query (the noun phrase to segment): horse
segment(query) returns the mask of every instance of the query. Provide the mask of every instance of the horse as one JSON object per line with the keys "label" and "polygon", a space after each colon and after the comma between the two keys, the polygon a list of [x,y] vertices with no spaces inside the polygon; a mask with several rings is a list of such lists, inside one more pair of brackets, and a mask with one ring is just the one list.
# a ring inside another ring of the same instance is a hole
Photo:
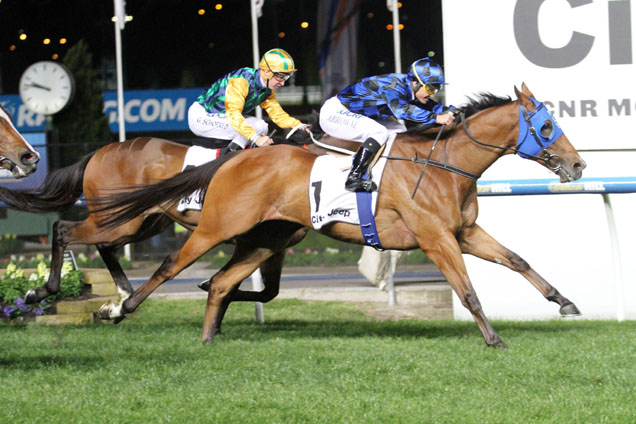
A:
{"label": "horse", "polygon": [[0,167],[9,170],[14,178],[19,179],[26,177],[36,171],[38,162],[40,158],[39,154],[33,148],[16,129],[11,116],[6,109],[0,106]]}
{"label": "horse", "polygon": [[[150,184],[175,175],[180,172],[188,146],[159,138],[141,137],[130,140],[109,144],[85,156],[73,165],[49,173],[40,187],[32,192],[18,192],[0,187],[0,199],[13,209],[35,213],[64,211],[76,204],[82,194],[88,204],[95,198],[109,194],[126,187]],[[59,292],[64,250],[71,244],[95,245],[122,296],[129,297],[134,290],[117,259],[117,251],[126,244],[144,240],[164,231],[171,222],[177,222],[190,229],[195,229],[200,212],[188,210],[184,212],[174,212],[172,216],[161,214],[132,221],[112,231],[106,232],[100,230],[94,214],[81,221],[58,220],[53,224],[51,250],[51,268],[49,277],[45,285],[28,291],[25,296],[26,303],[36,303],[49,296]],[[289,143],[319,153],[324,153],[326,149],[311,142],[303,132],[298,132],[286,138],[285,134],[273,137],[276,144]],[[354,142],[341,142],[338,147],[342,153],[355,151]],[[275,284],[269,278],[265,277],[266,283]]]}
{"label": "horse", "polygon": [[[378,196],[375,220],[378,236],[384,248],[394,250],[422,249],[439,268],[463,304],[471,313],[488,346],[507,347],[487,319],[469,277],[462,256],[463,252],[503,265],[523,275],[548,300],[559,304],[561,315],[579,315],[578,307],[562,295],[518,255],[500,244],[476,223],[478,212],[476,179],[501,156],[514,153],[537,162],[558,175],[562,183],[580,179],[586,165],[544,105],[537,101],[524,82],[519,90],[515,87],[516,100],[483,94],[466,106],[458,124],[451,127],[441,137],[441,130],[410,130],[396,137],[386,165]],[[180,197],[197,189],[206,189],[206,194],[198,226],[180,250],[168,256],[154,274],[126,300],[103,305],[99,313],[102,318],[119,320],[132,311],[164,281],[171,279],[210,249],[225,241],[234,240],[236,248],[229,262],[211,278],[201,338],[202,343],[213,343],[231,298],[241,281],[263,264],[271,275],[280,275],[286,248],[300,233],[311,227],[309,176],[317,154],[285,146],[249,151],[201,166],[156,184],[99,199],[92,212],[107,230],[158,212],[172,210]],[[338,240],[360,244],[366,243],[358,225],[340,222],[322,227],[318,232]],[[443,150],[433,149],[439,140],[443,143]],[[418,174],[424,183],[419,187]]]}

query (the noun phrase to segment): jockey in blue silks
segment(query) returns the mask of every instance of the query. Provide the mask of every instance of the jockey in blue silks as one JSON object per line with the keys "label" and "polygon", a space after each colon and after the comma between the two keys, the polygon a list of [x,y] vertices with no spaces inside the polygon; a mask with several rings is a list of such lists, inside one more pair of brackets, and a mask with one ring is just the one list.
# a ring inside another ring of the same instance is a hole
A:
{"label": "jockey in blue silks", "polygon": [[391,132],[404,132],[407,128],[398,120],[407,120],[425,124],[433,123],[448,124],[453,123],[454,117],[452,112],[453,106],[447,107],[436,102],[432,98],[445,82],[441,66],[428,58],[416,60],[410,67],[407,74],[396,73],[367,77],[356,83],[345,88],[336,95],[325,102],[320,111],[320,125],[325,132],[332,136],[362,142],[361,146],[354,157],[352,167],[345,184],[345,188],[350,191],[373,191],[378,189],[371,180],[364,180],[363,175],[367,172],[373,158],[380,148],[388,139]]}

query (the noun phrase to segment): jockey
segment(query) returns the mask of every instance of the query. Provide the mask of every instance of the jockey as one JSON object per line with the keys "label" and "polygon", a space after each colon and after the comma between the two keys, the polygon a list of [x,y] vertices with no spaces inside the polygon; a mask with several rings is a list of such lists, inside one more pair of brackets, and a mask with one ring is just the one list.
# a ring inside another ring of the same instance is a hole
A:
{"label": "jockey", "polygon": [[336,95],[325,102],[320,111],[320,126],[328,135],[359,141],[363,143],[354,157],[352,167],[345,184],[345,188],[350,191],[373,191],[378,189],[371,180],[362,180],[363,175],[367,172],[373,158],[380,148],[387,140],[391,132],[397,133],[406,131],[406,127],[398,119],[424,123],[451,124],[455,118],[452,112],[453,106],[447,107],[435,102],[432,98],[445,82],[441,66],[428,58],[416,60],[410,67],[407,74],[395,73],[365,78],[358,82],[345,88]]}
{"label": "jockey", "polygon": [[290,116],[282,108],[275,96],[275,90],[283,86],[296,70],[293,59],[286,51],[277,48],[266,51],[259,64],[259,69],[242,68],[229,73],[212,84],[210,88],[201,94],[188,110],[188,122],[190,130],[197,136],[227,140],[228,144],[221,154],[245,148],[249,146],[260,146],[269,145],[274,142],[268,135],[268,125],[264,120],[251,116],[245,117],[243,113],[250,113],[259,105],[264,109],[275,124],[282,128],[301,128],[308,132],[309,126]]}

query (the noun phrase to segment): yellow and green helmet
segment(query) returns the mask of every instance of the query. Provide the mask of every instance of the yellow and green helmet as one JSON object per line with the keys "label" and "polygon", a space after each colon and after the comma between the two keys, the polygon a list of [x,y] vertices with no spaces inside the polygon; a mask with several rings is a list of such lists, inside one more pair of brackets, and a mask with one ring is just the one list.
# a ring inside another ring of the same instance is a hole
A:
{"label": "yellow and green helmet", "polygon": [[295,67],[294,61],[290,54],[284,50],[279,48],[268,50],[263,56],[259,64],[259,69],[268,70],[274,73],[292,73],[298,71]]}

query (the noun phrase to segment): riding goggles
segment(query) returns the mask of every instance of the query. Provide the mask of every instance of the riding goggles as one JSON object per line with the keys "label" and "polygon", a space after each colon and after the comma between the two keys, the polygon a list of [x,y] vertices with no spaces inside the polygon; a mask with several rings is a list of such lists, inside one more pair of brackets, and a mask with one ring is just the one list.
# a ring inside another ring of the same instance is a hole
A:
{"label": "riding goggles", "polygon": [[425,91],[428,95],[434,95],[439,91],[440,87],[439,85],[424,84],[423,86]]}
{"label": "riding goggles", "polygon": [[278,72],[274,72],[273,74],[274,78],[281,82],[284,82],[288,80],[291,76],[291,74],[282,73]]}

